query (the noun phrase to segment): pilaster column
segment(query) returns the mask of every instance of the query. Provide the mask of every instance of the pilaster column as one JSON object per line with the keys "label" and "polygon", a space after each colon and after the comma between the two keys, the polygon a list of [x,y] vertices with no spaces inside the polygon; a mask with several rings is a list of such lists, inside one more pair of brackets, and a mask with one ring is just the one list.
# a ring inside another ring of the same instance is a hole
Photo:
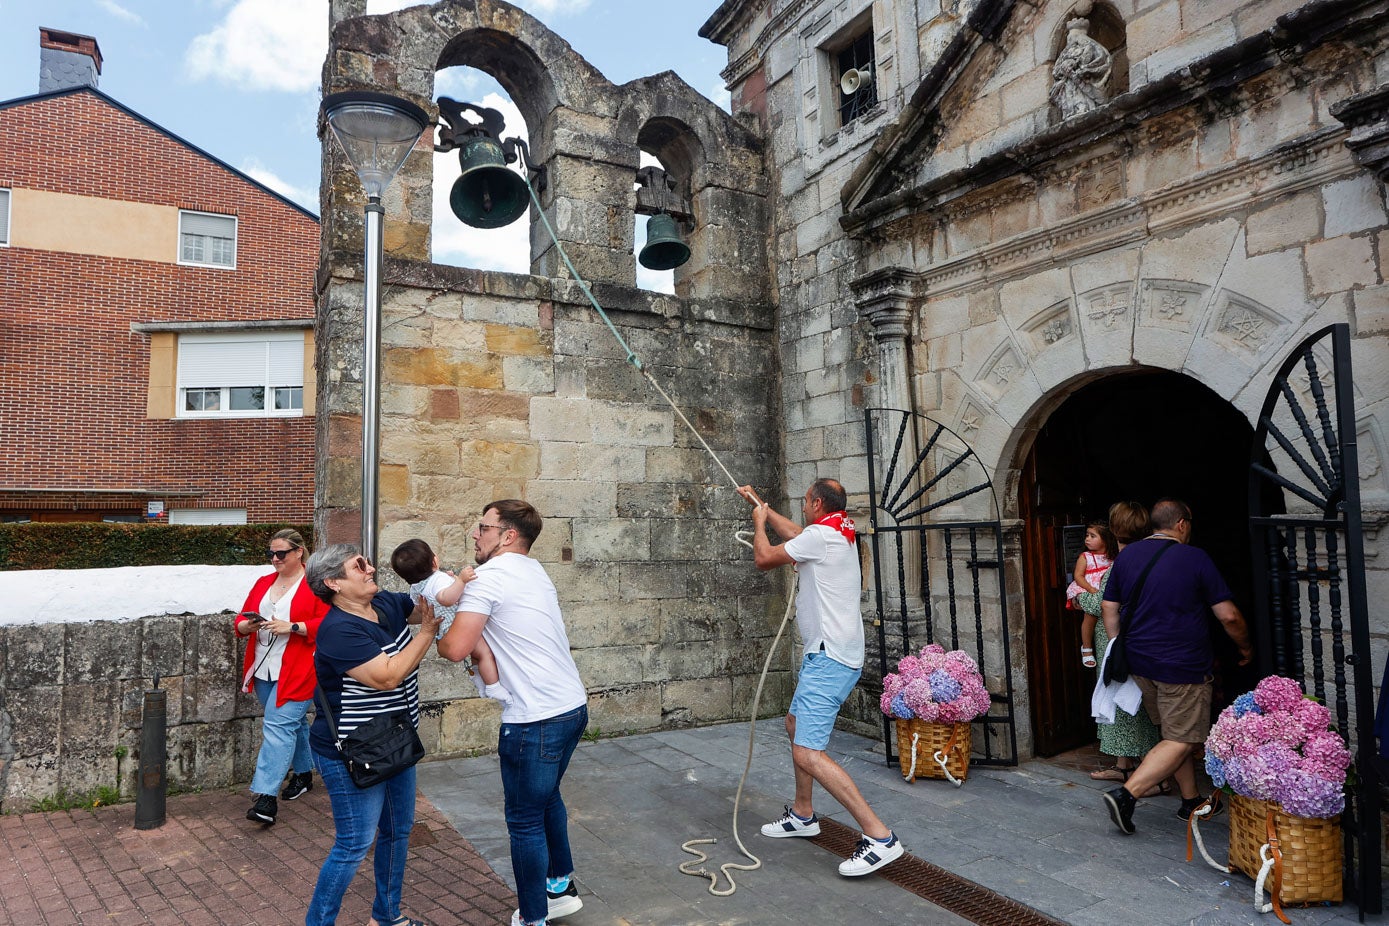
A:
{"label": "pilaster column", "polygon": [[[907,340],[909,328],[914,274],[902,268],[887,268],[869,273],[851,282],[859,315],[871,323],[877,352],[878,381],[875,404],[879,407],[909,412],[913,410],[910,355]],[[921,589],[921,535],[917,533],[886,534],[879,546],[883,570],[885,605],[912,607],[918,603]],[[906,476],[911,486],[901,497],[908,497],[920,484],[913,470],[915,460],[915,440],[905,439],[893,460],[898,418],[889,419],[884,419],[874,437],[877,457],[874,466],[880,478],[891,469],[898,484]],[[878,516],[880,527],[893,522],[889,514],[880,510]],[[903,565],[903,581],[899,587],[897,565],[899,554]],[[880,495],[888,488],[879,484],[876,489]]]}

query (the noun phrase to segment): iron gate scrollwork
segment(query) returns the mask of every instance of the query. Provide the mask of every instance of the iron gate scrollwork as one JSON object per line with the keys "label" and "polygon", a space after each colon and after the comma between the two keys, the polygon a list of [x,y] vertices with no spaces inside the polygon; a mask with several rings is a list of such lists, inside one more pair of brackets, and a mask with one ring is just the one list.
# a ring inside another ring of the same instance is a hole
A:
{"label": "iron gate scrollwork", "polygon": [[1354,758],[1343,819],[1346,896],[1356,898],[1362,915],[1381,912],[1379,773],[1376,764],[1372,662],[1369,635],[1349,327],[1338,323],[1312,334],[1290,355],[1278,371],[1261,410],[1252,453],[1249,490],[1252,552],[1256,580],[1253,630],[1261,674],[1275,673],[1301,681],[1305,691],[1326,703]]}
{"label": "iron gate scrollwork", "polygon": [[[871,504],[870,526],[877,635],[880,670],[884,676],[901,656],[933,642],[968,652],[978,663],[992,698],[989,713],[977,719],[973,763],[984,765],[1016,765],[1017,750],[1002,531],[997,500],[989,474],[968,443],[948,427],[920,414],[894,409],[868,409],[865,418]],[[895,737],[891,718],[883,716],[886,762],[895,763]]]}

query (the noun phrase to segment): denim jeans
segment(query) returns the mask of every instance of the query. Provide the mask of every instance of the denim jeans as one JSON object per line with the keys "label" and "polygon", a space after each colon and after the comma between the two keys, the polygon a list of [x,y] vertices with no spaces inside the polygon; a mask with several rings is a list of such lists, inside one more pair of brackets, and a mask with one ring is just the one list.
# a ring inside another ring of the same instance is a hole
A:
{"label": "denim jeans", "polygon": [[360,864],[374,842],[375,895],[371,914],[378,924],[385,926],[400,919],[400,901],[410,835],[415,815],[416,769],[412,767],[390,779],[368,788],[358,788],[352,781],[343,761],[314,753],[313,758],[330,798],[335,827],[335,841],[320,871],[306,917],[306,926],[333,926],[343,898]]}
{"label": "denim jeans", "polygon": [[297,773],[309,772],[313,767],[308,737],[310,725],[306,712],[312,701],[288,701],[282,706],[276,707],[277,682],[254,678],[254,691],[264,710],[262,729],[263,739],[250,789],[254,793],[274,796],[278,794],[282,783],[291,767]]}
{"label": "denim jeans", "polygon": [[543,922],[547,915],[546,878],[571,875],[574,869],[567,831],[567,812],[560,793],[560,783],[589,718],[587,708],[583,706],[554,718],[524,724],[501,724],[498,748],[513,869],[522,921],[529,923]]}

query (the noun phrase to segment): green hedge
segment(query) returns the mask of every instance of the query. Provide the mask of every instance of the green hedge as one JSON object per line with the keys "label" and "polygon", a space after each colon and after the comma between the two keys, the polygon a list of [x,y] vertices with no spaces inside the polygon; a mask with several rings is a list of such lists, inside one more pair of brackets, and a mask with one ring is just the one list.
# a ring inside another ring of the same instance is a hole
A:
{"label": "green hedge", "polygon": [[272,535],[287,526],[296,529],[312,544],[312,526],[293,524],[207,525],[130,524],[88,522],[0,524],[0,570],[73,569],[160,565],[266,565],[264,552]]}

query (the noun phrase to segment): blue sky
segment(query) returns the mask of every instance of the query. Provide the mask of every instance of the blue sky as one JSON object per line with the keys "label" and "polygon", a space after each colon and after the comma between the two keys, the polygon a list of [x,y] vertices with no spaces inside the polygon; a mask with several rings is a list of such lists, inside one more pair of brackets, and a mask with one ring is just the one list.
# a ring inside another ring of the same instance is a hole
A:
{"label": "blue sky", "polygon": [[[317,212],[319,150],[315,130],[321,68],[326,49],[328,0],[0,0],[0,101],[37,93],[40,26],[96,36],[104,59],[99,89],[160,125]],[[726,50],[698,37],[697,30],[718,5],[719,0],[515,0],[568,42],[616,84],[671,68],[701,93],[727,108],[727,97],[719,72],[726,64]],[[524,253],[524,221],[480,240],[441,216],[435,222],[435,260],[515,270],[516,240]],[[500,106],[500,88],[483,74],[466,72],[441,75],[438,93]],[[371,14],[415,5],[406,0],[368,0]],[[517,116],[508,119],[508,135],[521,125]],[[445,191],[451,178],[436,170]],[[456,154],[447,159],[456,171]]]}

